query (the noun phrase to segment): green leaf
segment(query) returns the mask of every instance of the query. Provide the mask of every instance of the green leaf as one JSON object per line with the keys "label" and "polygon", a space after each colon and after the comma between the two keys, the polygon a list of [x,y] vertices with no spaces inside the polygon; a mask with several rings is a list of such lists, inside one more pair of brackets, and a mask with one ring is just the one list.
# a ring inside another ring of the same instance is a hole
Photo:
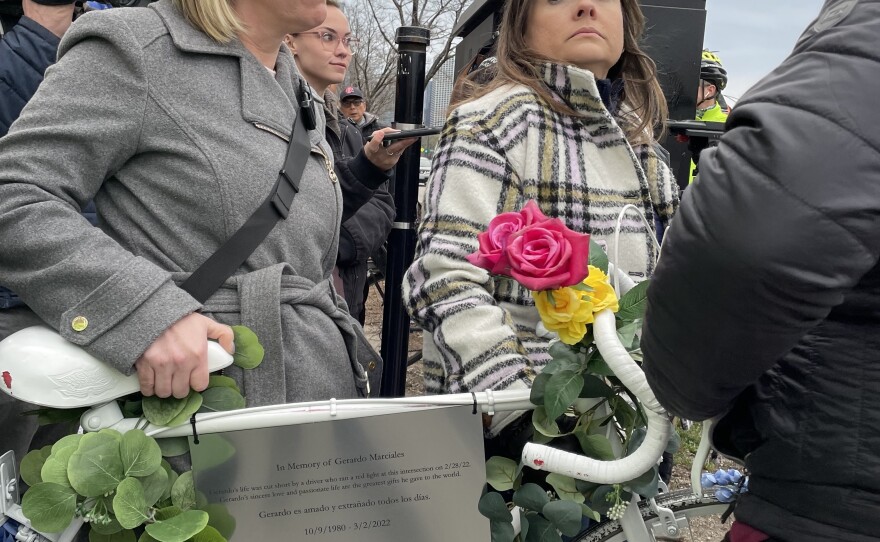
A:
{"label": "green leaf", "polygon": [[549,502],[544,506],[541,512],[548,520],[554,524],[559,531],[568,536],[575,536],[580,532],[582,524],[582,510],[580,504],[569,501],[559,500]]}
{"label": "green leaf", "polygon": [[589,264],[602,270],[606,275],[608,272],[608,265],[609,261],[607,255],[602,246],[592,239],[590,239],[589,260]]}
{"label": "green leaf", "polygon": [[154,438],[148,436],[141,430],[135,429],[126,432],[122,439],[120,450],[124,475],[132,477],[143,477],[151,475],[159,469],[162,458],[160,447]]}
{"label": "green leaf", "polygon": [[579,352],[575,350],[573,346],[565,344],[561,340],[552,344],[548,351],[552,359],[542,370],[542,372],[554,373],[563,370],[571,370],[577,372],[581,371],[583,367],[583,355]]}
{"label": "green leaf", "polygon": [[551,379],[552,374],[547,372],[542,371],[535,379],[530,390],[530,402],[535,405],[539,406],[544,404],[545,396],[545,390],[547,382]]}
{"label": "green leaf", "polygon": [[505,491],[513,488],[517,476],[518,464],[514,461],[508,458],[499,456],[493,456],[486,461],[486,473],[487,481],[492,487],[498,491]]}
{"label": "green leaf", "polygon": [[611,397],[615,395],[613,389],[602,379],[593,375],[583,375],[584,383],[580,391],[579,396],[581,398],[594,398]]}
{"label": "green leaf", "polygon": [[121,408],[122,413],[125,418],[137,418],[143,416],[143,407],[142,400],[127,400],[122,403]]}
{"label": "green leaf", "polygon": [[119,431],[112,429],[106,428],[98,431],[99,434],[102,434],[114,438],[119,444],[122,440],[122,435]]}
{"label": "green leaf", "polygon": [[190,452],[188,437],[173,437],[171,438],[163,438],[156,440],[159,446],[163,457],[176,457]]}
{"label": "green leaf", "polygon": [[113,500],[113,509],[116,517],[122,527],[126,529],[132,529],[141,525],[150,518],[147,514],[148,508],[145,498],[143,486],[140,481],[134,478],[128,477],[123,480],[119,485]]}
{"label": "green leaf", "polygon": [[619,398],[619,400],[615,401],[613,411],[615,416],[620,424],[628,431],[635,427],[637,415],[636,412],[628,402],[622,398]]}
{"label": "green leaf", "polygon": [[[91,522],[90,525],[91,532],[104,535],[110,535],[122,532],[123,528],[115,518],[111,516],[109,523],[104,524],[97,522]],[[134,538],[130,539],[134,541]]]}
{"label": "green leaf", "polygon": [[478,510],[483,516],[493,521],[505,522],[509,523],[512,522],[512,515],[503,498],[499,493],[493,492],[488,492],[481,497],[478,505]]}
{"label": "green leaf", "polygon": [[138,542],[160,542],[151,536],[146,532],[143,532],[138,539]]}
{"label": "green leaf", "polygon": [[25,455],[20,464],[19,469],[20,476],[27,485],[32,487],[42,482],[41,471],[44,464],[47,459],[43,454],[41,450],[32,450]]}
{"label": "green leaf", "polygon": [[590,435],[584,430],[577,430],[575,434],[585,455],[592,458],[602,460],[613,460],[615,457],[609,440],[605,436],[599,435]]}
{"label": "green leaf", "polygon": [[629,490],[647,499],[654,497],[659,493],[659,467],[655,466],[635,479],[624,484]]}
{"label": "green leaf", "polygon": [[529,530],[524,542],[562,542],[561,537],[552,523],[539,515],[530,516]]}
{"label": "green leaf", "polygon": [[516,536],[511,522],[491,520],[490,522],[491,542],[513,542]]}
{"label": "green leaf", "polygon": [[680,449],[682,443],[681,436],[674,430],[670,432],[670,437],[665,450],[663,450],[667,453],[674,454]]}
{"label": "green leaf", "polygon": [[114,490],[124,477],[119,442],[111,435],[99,432],[86,434],[81,439],[77,449],[69,459],[67,472],[71,486],[81,495],[87,497],[98,497]]}
{"label": "green leaf", "polygon": [[613,372],[597,350],[591,357],[588,363],[588,372],[595,375],[608,377],[609,376],[614,376]]}
{"label": "green leaf", "polygon": [[208,525],[200,532],[190,539],[193,542],[227,542],[227,539],[224,537],[215,529],[212,526]]}
{"label": "green leaf", "polygon": [[78,424],[82,416],[88,408],[63,409],[51,408],[41,408],[33,410],[22,412],[22,415],[33,416],[37,416],[37,421],[39,426],[51,425],[63,423]]}
{"label": "green leaf", "polygon": [[228,387],[216,387],[207,389],[201,393],[203,400],[201,411],[227,411],[245,408],[246,404],[244,398],[238,390]]}
{"label": "green leaf", "polygon": [[54,454],[58,454],[64,449],[73,447],[74,452],[78,447],[79,443],[84,435],[78,434],[74,434],[72,435],[66,435],[51,445],[51,452]]}
{"label": "green leaf", "polygon": [[577,503],[583,503],[586,497],[577,488],[577,481],[573,478],[556,473],[552,473],[547,476],[546,480],[554,489],[558,497],[562,500],[571,501]]}
{"label": "green leaf", "polygon": [[554,419],[548,417],[544,406],[538,406],[533,410],[532,419],[533,427],[540,433],[549,437],[556,437],[561,435],[560,430]]}
{"label": "green leaf", "polygon": [[100,533],[95,528],[95,524],[91,523],[92,529],[89,534],[89,542],[135,542],[136,538],[134,532],[130,530],[124,530],[111,533]]}
{"label": "green leaf", "polygon": [[193,475],[192,471],[188,471],[181,474],[172,486],[171,497],[173,504],[185,512],[190,509],[196,504],[196,496]]}
{"label": "green leaf", "polygon": [[175,506],[168,506],[160,509],[156,511],[155,515],[155,519],[161,521],[166,520],[180,515],[184,512],[179,507]]}
{"label": "green leaf", "polygon": [[646,428],[635,428],[632,432],[627,440],[626,445],[626,456],[628,456],[635,452],[641,445],[643,443],[646,436]]}
{"label": "green leaf", "polygon": [[619,300],[619,309],[616,315],[617,318],[626,322],[631,322],[644,317],[647,306],[647,293],[650,281],[646,280],[637,284]]}
{"label": "green leaf", "polygon": [[175,427],[189,422],[193,414],[197,413],[202,404],[203,400],[202,394],[191,389],[183,409],[173,418],[168,423],[168,427]]}
{"label": "green leaf", "polygon": [[601,521],[601,515],[585,504],[580,503],[582,516],[586,516],[597,522]]}
{"label": "green leaf", "polygon": [[529,528],[529,524],[528,515],[525,510],[519,509],[520,525],[520,536],[519,540],[525,540],[527,536]]}
{"label": "green leaf", "polygon": [[[167,461],[162,460],[161,466],[166,473],[168,477],[168,482],[165,491],[160,498],[160,502],[171,498],[171,490],[174,484],[179,476],[177,472],[173,470],[173,469]],[[169,440],[167,439],[159,439],[162,440]]]}
{"label": "green leaf", "polygon": [[513,496],[513,503],[525,509],[532,510],[539,512],[550,500],[545,490],[536,484],[532,483],[526,483],[516,490]]}
{"label": "green leaf", "polygon": [[200,442],[197,446],[201,452],[200,457],[200,468],[205,471],[209,469],[224,465],[236,455],[236,449],[229,441],[220,434],[205,434],[200,437]]}
{"label": "green leaf", "polygon": [[73,489],[55,483],[41,482],[29,488],[25,493],[22,500],[22,512],[30,521],[35,530],[51,533],[61,532],[68,527],[74,517],[76,507],[77,495]]}
{"label": "green leaf", "polygon": [[145,397],[142,402],[144,415],[151,424],[165,426],[181,412],[187,404],[188,398],[179,399],[174,397],[161,398],[155,396]]}
{"label": "green leaf", "polygon": [[171,484],[169,482],[169,477],[165,469],[160,467],[151,474],[145,477],[138,478],[142,485],[144,490],[144,495],[145,501],[148,507],[155,505],[162,497],[166,491],[170,491]]}
{"label": "green leaf", "polygon": [[631,350],[639,345],[635,335],[642,329],[642,320],[637,320],[635,321],[626,323],[617,329],[617,334],[621,343],[627,351]]}
{"label": "green leaf", "polygon": [[146,526],[146,532],[155,539],[160,542],[184,542],[204,529],[207,524],[208,516],[206,512],[195,510],[188,510],[179,515],[166,520],[156,522]]}
{"label": "green leaf", "polygon": [[599,514],[607,514],[613,503],[609,502],[606,497],[615,490],[612,485],[602,485],[594,491],[591,500],[590,507]]}
{"label": "green leaf", "polygon": [[231,539],[236,527],[236,520],[229,512],[226,506],[221,504],[209,504],[200,508],[209,514],[209,518],[208,525],[217,530],[220,535],[227,539]]}
{"label": "green leaf", "polygon": [[547,383],[544,392],[544,407],[548,417],[555,420],[558,416],[562,415],[578,396],[583,386],[584,380],[582,376],[572,371],[562,371],[553,375]]}
{"label": "green leaf", "polygon": [[226,387],[234,390],[240,394],[241,391],[237,384],[235,380],[227,376],[219,375],[215,375],[213,374],[209,376],[209,380],[208,389],[211,389],[219,387]]}
{"label": "green leaf", "polygon": [[251,369],[255,368],[262,362],[264,355],[264,350],[257,337],[252,330],[244,326],[231,326],[234,333],[235,350],[234,359],[235,365],[244,369]]}
{"label": "green leaf", "polygon": [[52,455],[46,460],[42,468],[40,475],[42,481],[55,483],[67,487],[72,487],[68,478],[67,471],[68,470],[67,463]]}

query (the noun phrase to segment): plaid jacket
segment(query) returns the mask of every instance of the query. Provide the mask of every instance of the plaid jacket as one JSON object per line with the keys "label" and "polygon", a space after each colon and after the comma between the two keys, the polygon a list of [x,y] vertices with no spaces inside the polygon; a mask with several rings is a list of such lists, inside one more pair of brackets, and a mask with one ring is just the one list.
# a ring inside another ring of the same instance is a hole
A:
{"label": "plaid jacket", "polygon": [[[616,219],[625,204],[632,204],[643,211],[649,223],[667,224],[678,207],[678,188],[670,172],[648,144],[631,148],[618,122],[603,105],[593,73],[572,67],[546,64],[543,80],[555,94],[583,116],[564,116],[550,109],[529,87],[507,86],[454,109],[442,134],[425,196],[416,257],[404,280],[404,298],[411,316],[423,327],[426,383],[429,393],[451,393],[527,386],[548,360],[548,340],[534,334],[539,318],[529,292],[513,281],[494,277],[467,262],[465,256],[478,248],[477,236],[495,215],[521,209],[528,200],[536,200],[545,215],[561,218],[572,229],[589,233],[601,244],[612,245]],[[639,280],[651,274],[656,256],[650,238],[656,234],[631,215],[623,220],[620,238],[620,266]]]}

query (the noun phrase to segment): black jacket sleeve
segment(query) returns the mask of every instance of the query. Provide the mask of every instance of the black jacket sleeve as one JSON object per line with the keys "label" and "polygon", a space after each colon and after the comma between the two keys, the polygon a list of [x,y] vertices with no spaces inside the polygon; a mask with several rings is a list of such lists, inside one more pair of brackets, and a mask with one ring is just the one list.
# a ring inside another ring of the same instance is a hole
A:
{"label": "black jacket sleeve", "polygon": [[661,258],[648,293],[648,309],[642,342],[647,377],[660,402],[671,412],[697,421],[722,413],[734,399],[797,344],[801,337],[824,319],[880,258],[880,111],[873,103],[880,89],[880,62],[875,39],[880,33],[880,3],[866,3],[835,26],[805,33],[790,58],[749,92],[734,108],[719,147],[703,152],[700,176],[686,192],[679,213],[668,231]]}
{"label": "black jacket sleeve", "polygon": [[390,233],[395,216],[395,206],[392,196],[384,186],[376,190],[373,197],[356,212],[354,216],[343,222],[340,232],[340,246],[337,264],[341,266],[353,265],[357,262],[365,261],[383,245]]}
{"label": "black jacket sleeve", "polygon": [[342,219],[343,223],[352,217],[362,206],[373,198],[375,191],[389,180],[390,171],[383,171],[370,162],[361,151],[358,155],[350,159],[337,161],[335,169],[340,181],[340,186],[343,193],[343,214]]}
{"label": "black jacket sleeve", "polygon": [[26,17],[21,17],[19,23],[3,36],[0,42],[0,137],[5,135],[24,107],[36,91],[43,78],[46,69],[55,62],[60,39],[51,32],[34,21]]}

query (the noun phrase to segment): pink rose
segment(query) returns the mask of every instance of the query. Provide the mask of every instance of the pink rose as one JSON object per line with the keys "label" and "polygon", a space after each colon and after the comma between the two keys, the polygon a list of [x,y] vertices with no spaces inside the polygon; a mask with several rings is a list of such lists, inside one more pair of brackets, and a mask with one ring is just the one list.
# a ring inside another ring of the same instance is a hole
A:
{"label": "pink rose", "polygon": [[520,212],[509,212],[498,215],[490,221],[486,231],[478,235],[479,248],[477,252],[471,254],[466,257],[469,262],[476,266],[487,270],[493,274],[503,274],[507,272],[509,264],[506,254],[507,241],[511,235],[535,223],[547,220],[534,201],[530,200]]}
{"label": "pink rose", "polygon": [[575,232],[567,228],[560,219],[549,219],[531,225],[512,235],[507,239],[506,255],[510,266],[510,275],[529,290],[550,290],[581,283],[588,276],[589,235]]}

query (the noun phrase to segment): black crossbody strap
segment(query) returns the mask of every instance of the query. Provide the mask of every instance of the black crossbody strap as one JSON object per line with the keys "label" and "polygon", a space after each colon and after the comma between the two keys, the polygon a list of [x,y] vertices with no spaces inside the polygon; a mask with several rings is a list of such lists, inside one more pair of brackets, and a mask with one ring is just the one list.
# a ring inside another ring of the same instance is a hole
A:
{"label": "black crossbody strap", "polygon": [[240,228],[213,254],[179,286],[186,291],[202,304],[233,275],[273,229],[278,221],[287,218],[295,195],[299,190],[300,180],[311,151],[311,145],[306,124],[313,124],[314,118],[310,99],[307,94],[301,102],[301,108],[288,147],[284,165],[279,174],[271,193]]}

